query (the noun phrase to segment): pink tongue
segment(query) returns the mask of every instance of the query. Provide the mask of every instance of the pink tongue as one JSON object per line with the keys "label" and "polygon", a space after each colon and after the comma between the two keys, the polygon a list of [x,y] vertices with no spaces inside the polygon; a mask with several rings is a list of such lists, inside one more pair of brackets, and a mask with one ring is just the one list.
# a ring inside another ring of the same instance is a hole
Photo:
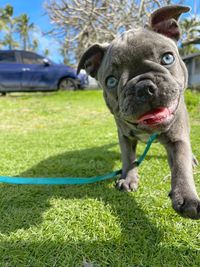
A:
{"label": "pink tongue", "polygon": [[158,123],[162,121],[170,115],[170,112],[168,108],[158,108],[153,110],[149,112],[148,112],[143,115],[138,119],[138,123],[146,124],[149,125]]}

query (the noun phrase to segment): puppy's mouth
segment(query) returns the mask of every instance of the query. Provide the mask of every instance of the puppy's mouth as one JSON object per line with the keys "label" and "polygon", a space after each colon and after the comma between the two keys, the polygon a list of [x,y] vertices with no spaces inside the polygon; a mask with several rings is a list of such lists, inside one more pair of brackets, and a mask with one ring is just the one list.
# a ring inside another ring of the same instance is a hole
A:
{"label": "puppy's mouth", "polygon": [[141,125],[152,127],[169,124],[172,120],[176,111],[178,105],[178,101],[176,101],[169,107],[159,107],[152,110],[140,116],[137,120],[137,124],[143,126]]}

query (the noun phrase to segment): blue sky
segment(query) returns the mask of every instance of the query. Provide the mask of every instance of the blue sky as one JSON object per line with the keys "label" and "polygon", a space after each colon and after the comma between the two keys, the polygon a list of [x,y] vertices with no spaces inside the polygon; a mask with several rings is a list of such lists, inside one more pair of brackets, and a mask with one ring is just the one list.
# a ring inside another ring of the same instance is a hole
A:
{"label": "blue sky", "polygon": [[23,13],[27,13],[30,18],[30,22],[32,23],[32,22],[40,28],[35,32],[33,34],[35,39],[38,39],[40,44],[39,53],[43,54],[45,49],[48,48],[50,53],[49,57],[57,62],[61,62],[63,60],[62,59],[59,55],[59,42],[57,41],[53,38],[46,35],[44,37],[43,32],[48,32],[51,28],[51,24],[49,19],[47,15],[45,15],[44,2],[46,1],[40,0],[9,0],[7,1],[1,1],[1,5],[0,6],[3,7],[7,5],[8,4],[12,5],[14,8],[14,16],[18,16],[22,14]]}
{"label": "blue sky", "polygon": [[[50,30],[51,29],[51,25],[47,15],[44,15],[45,11],[44,6],[44,2],[49,0],[13,0],[3,1],[1,0],[1,2],[0,7],[4,7],[7,4],[11,4],[14,8],[14,16],[17,16],[23,13],[27,13],[30,18],[30,22],[32,22],[39,26],[41,30],[41,32],[37,33],[37,37],[40,41],[40,54],[41,52],[42,54],[46,47],[50,50],[50,58],[58,62],[62,60],[61,59],[58,52],[59,46],[58,42],[56,41],[52,38],[45,36],[42,35],[42,32],[46,32]],[[190,14],[187,14],[183,16],[188,16],[193,15],[196,10],[196,14],[200,15],[200,0],[184,0],[184,4],[192,7]],[[176,3],[179,1],[175,0],[172,2]]]}
{"label": "blue sky", "polygon": [[48,16],[44,16],[45,10],[43,7],[44,5],[44,1],[42,0],[10,0],[6,1],[0,1],[6,3],[3,5],[10,4],[14,7],[14,15],[17,16],[23,13],[27,13],[29,16],[32,22],[33,22],[41,27],[44,31],[49,29],[50,27],[50,22],[48,18]]}

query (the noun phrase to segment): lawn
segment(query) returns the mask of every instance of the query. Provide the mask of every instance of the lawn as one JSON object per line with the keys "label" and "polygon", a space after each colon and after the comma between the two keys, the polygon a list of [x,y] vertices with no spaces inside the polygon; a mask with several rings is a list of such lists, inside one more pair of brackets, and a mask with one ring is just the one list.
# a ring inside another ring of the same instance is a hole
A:
{"label": "lawn", "polygon": [[[134,193],[123,193],[114,188],[116,178],[106,181],[88,185],[60,186],[33,186],[0,184],[0,267],[75,267],[82,266],[84,261],[99,267],[107,266],[112,267],[182,267],[187,266],[200,267],[200,222],[181,218],[172,210],[170,201],[167,196],[170,189],[170,175],[165,152],[162,146],[156,143],[152,145],[147,157],[139,169],[140,179],[140,186],[138,191]],[[76,176],[89,177],[106,173],[121,167],[119,150],[116,129],[112,116],[107,109],[102,98],[102,91],[81,91],[79,92],[62,92],[46,94],[13,94],[0,98],[0,145],[1,161],[0,175],[40,177],[38,176],[53,177]],[[191,119],[191,135],[193,151],[200,161],[200,94],[187,91],[186,97]],[[193,170],[198,191],[200,194],[200,167]],[[139,144],[138,155],[143,151],[145,145]]]}

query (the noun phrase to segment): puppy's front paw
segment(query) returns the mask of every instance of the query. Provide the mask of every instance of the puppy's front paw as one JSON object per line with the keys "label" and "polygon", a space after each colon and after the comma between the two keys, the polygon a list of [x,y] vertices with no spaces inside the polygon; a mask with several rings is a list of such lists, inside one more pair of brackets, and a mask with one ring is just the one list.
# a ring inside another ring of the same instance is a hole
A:
{"label": "puppy's front paw", "polygon": [[183,217],[194,219],[200,219],[200,200],[194,196],[195,197],[186,197],[188,196],[183,197],[180,193],[170,193],[169,196],[170,196],[172,201],[172,205],[175,211]]}
{"label": "puppy's front paw", "polygon": [[131,176],[126,177],[126,179],[120,178],[116,183],[116,187],[122,191],[130,192],[131,191],[136,191],[138,187],[138,177],[139,176],[135,175],[130,177]]}

